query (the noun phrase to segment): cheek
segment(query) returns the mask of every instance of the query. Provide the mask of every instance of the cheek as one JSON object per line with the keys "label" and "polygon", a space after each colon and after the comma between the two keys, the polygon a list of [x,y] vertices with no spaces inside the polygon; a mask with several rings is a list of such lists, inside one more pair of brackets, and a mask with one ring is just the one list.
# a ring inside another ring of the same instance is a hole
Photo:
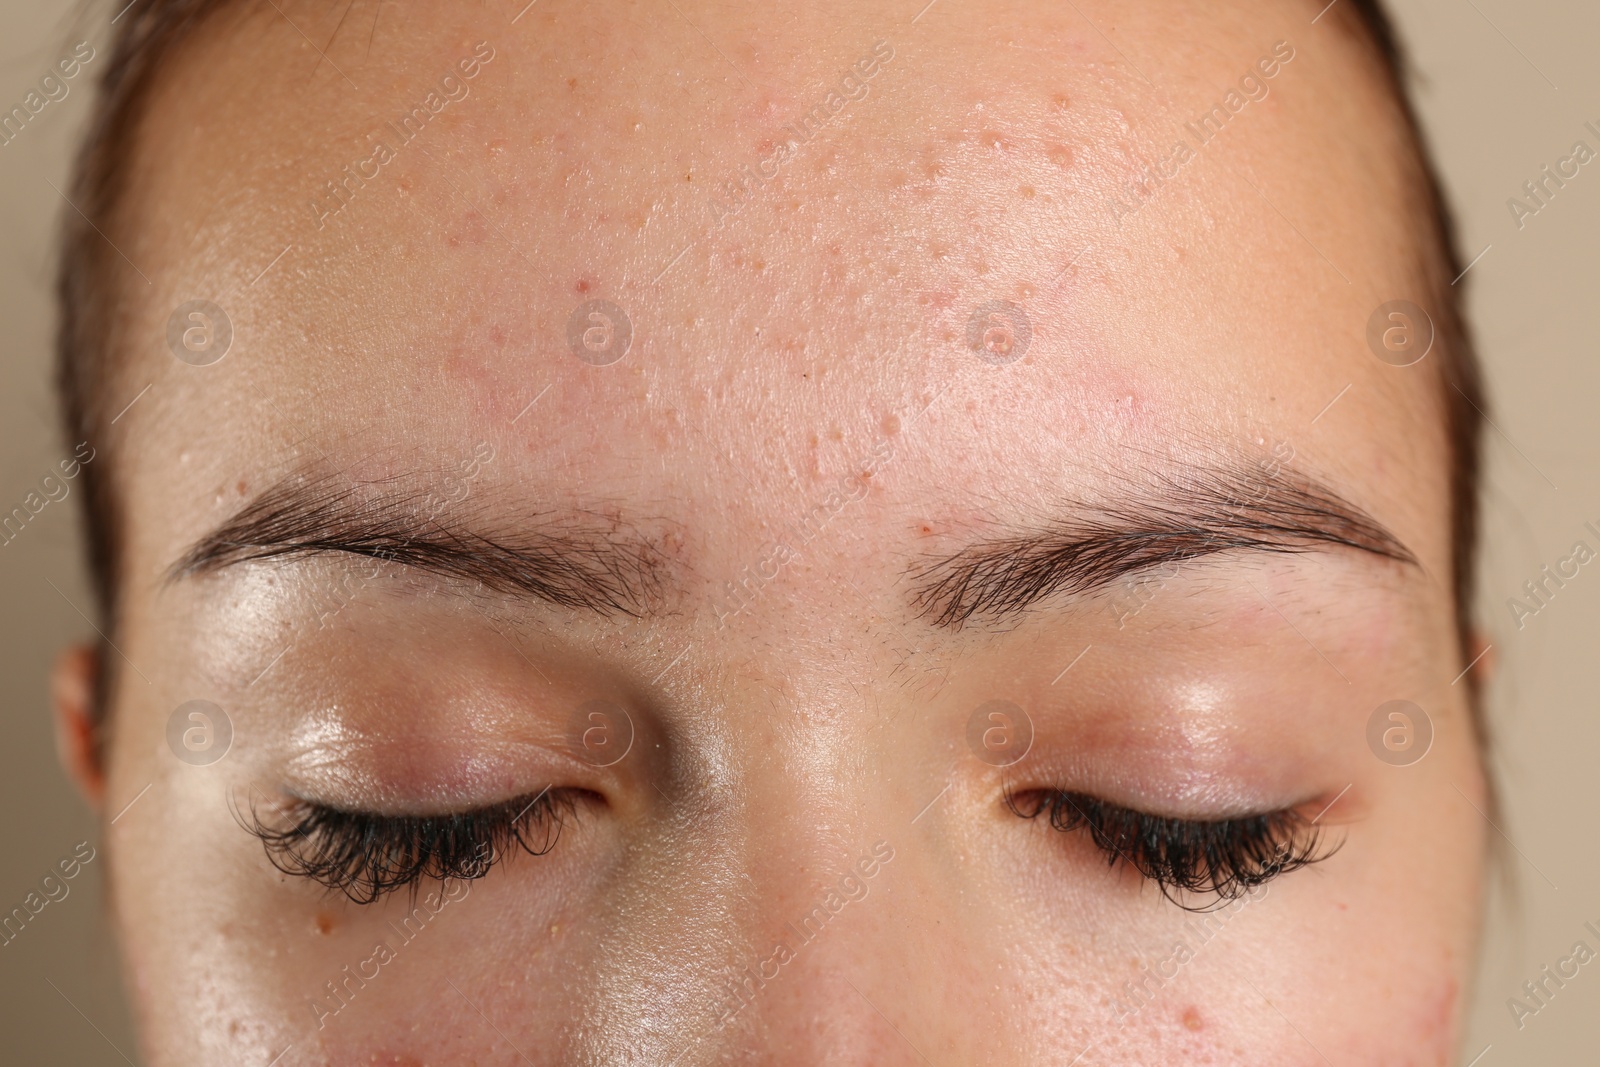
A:
{"label": "cheek", "polygon": [[[1125,999],[1118,1003],[1129,1012],[1087,1039],[1097,1064],[1133,1065],[1153,1062],[1220,1065],[1270,1063],[1292,1067],[1319,1067],[1328,1063],[1359,1063],[1384,1067],[1448,1067],[1458,1032],[1459,983],[1449,977],[1421,990],[1373,986],[1388,991],[1384,1003],[1369,1010],[1366,1004],[1346,1002],[1323,976],[1311,976],[1297,988],[1280,986],[1248,961],[1208,962],[1199,957],[1163,985],[1146,978],[1144,986],[1154,994],[1144,1007]],[[1252,984],[1242,984],[1222,971],[1247,974]]]}
{"label": "cheek", "polygon": [[[1450,1052],[1454,1045],[1459,1026],[1460,984],[1452,977],[1437,984],[1432,994],[1421,1005],[1417,1028],[1417,1045],[1420,1053],[1425,1056],[1431,1055],[1440,1064],[1447,1063]],[[1422,1062],[1434,1062],[1425,1058]]]}
{"label": "cheek", "polygon": [[[1120,898],[1105,887],[1092,895],[1057,877],[1021,926],[1030,932],[1004,953],[1020,1000],[1015,1022],[1033,1042],[1029,1062],[1068,1062],[1088,1047],[1081,1062],[1111,1065],[1157,1063],[1323,1065],[1328,1062],[1402,1067],[1443,1067],[1450,1062],[1460,1027],[1460,990],[1467,977],[1476,912],[1458,886],[1411,874],[1408,860],[1394,847],[1352,841],[1345,856],[1270,883],[1260,899],[1212,913],[1184,915],[1132,892]],[[1447,818],[1429,832],[1460,841],[1442,869],[1471,870],[1470,827],[1451,826]]]}

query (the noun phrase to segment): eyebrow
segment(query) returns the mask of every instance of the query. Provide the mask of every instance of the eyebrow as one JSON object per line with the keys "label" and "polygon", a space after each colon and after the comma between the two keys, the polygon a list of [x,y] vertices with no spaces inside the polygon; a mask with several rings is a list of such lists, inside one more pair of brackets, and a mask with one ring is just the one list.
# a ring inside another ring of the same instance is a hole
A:
{"label": "eyebrow", "polygon": [[912,571],[916,612],[935,626],[958,629],[970,620],[1002,621],[1018,617],[1051,596],[1090,593],[1155,566],[1185,562],[1224,552],[1299,553],[1328,548],[1350,548],[1405,565],[1420,566],[1415,556],[1388,530],[1360,508],[1314,478],[1256,466],[1197,468],[1180,479],[1162,479],[1147,491],[1099,505],[1074,505],[1067,519],[1043,529],[974,544]]}
{"label": "eyebrow", "polygon": [[539,516],[518,524],[515,531],[493,534],[470,530],[427,489],[399,488],[400,480],[359,484],[323,476],[285,478],[191,547],[169,570],[169,580],[203,575],[248,562],[348,554],[394,563],[447,578],[476,583],[493,591],[531,597],[564,608],[640,616],[657,601],[664,558],[653,543],[613,524],[601,525],[583,516]]}

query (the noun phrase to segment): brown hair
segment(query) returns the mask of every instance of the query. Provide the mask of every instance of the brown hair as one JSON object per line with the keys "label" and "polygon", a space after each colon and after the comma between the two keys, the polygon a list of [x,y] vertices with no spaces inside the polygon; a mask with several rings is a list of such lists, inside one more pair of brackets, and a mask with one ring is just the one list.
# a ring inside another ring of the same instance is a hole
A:
{"label": "brown hair", "polygon": [[[92,120],[76,161],[70,195],[80,210],[66,214],[57,287],[60,316],[56,347],[56,375],[68,440],[101,443],[108,432],[117,354],[113,328],[124,267],[100,229],[117,232],[127,169],[150,87],[162,69],[201,24],[223,9],[249,9],[237,0],[142,0],[121,15]],[[1328,24],[1363,41],[1378,59],[1410,148],[1411,185],[1422,232],[1420,274],[1437,333],[1447,434],[1451,455],[1452,586],[1462,658],[1469,658],[1474,572],[1477,550],[1483,397],[1479,366],[1460,305],[1460,289],[1452,283],[1461,270],[1453,223],[1406,90],[1406,65],[1380,0],[1348,0],[1327,12]],[[83,502],[89,563],[103,632],[114,636],[118,621],[120,500],[113,484],[114,456],[83,468]],[[109,661],[103,654],[96,704],[102,716],[110,690]]]}
{"label": "brown hair", "polygon": [[[74,164],[68,195],[76,210],[64,214],[57,279],[58,319],[55,350],[55,379],[65,431],[70,441],[106,442],[116,411],[112,388],[118,381],[114,324],[121,294],[121,258],[102,231],[116,231],[126,174],[146,97],[162,67],[201,22],[236,0],[143,0],[123,11],[100,80],[96,103]],[[82,467],[80,482],[87,556],[102,640],[95,679],[94,710],[97,723],[104,721],[114,680],[115,661],[107,654],[119,622],[121,501],[113,486],[110,449],[103,461]]]}

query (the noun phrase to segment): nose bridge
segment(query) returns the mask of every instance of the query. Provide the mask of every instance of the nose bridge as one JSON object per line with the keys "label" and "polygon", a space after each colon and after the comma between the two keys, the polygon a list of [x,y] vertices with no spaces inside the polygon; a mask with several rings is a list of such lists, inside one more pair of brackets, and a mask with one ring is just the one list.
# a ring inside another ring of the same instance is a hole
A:
{"label": "nose bridge", "polygon": [[826,984],[815,985],[805,966],[848,975],[829,943],[848,933],[847,920],[860,917],[896,856],[887,843],[874,850],[867,814],[877,805],[835,772],[842,731],[818,724],[836,721],[835,708],[819,708],[826,687],[794,685],[781,694],[770,683],[726,677],[703,691],[699,720],[670,727],[660,740],[673,755],[650,791],[656,813],[613,885],[620,894],[592,922],[599,950],[590,981],[595,989],[579,1026],[580,1043],[604,1059],[626,1058],[688,1065],[734,1055],[742,1062],[763,1062],[770,1045],[750,1040],[798,1010],[844,1023],[853,1007],[833,1005]]}
{"label": "nose bridge", "polygon": [[950,1049],[960,1044],[946,1025],[959,1014],[951,1000],[957,988],[978,989],[987,978],[964,940],[959,893],[946,868],[950,850],[937,846],[934,820],[913,822],[927,789],[907,788],[908,769],[892,765],[883,749],[898,736],[865,692],[829,679],[799,687],[766,709],[765,727],[745,738],[742,863],[748,897],[738,924],[742,947],[712,984],[716,1045],[749,1063],[922,1064],[920,1045]]}
{"label": "nose bridge", "polygon": [[748,921],[750,952],[717,986],[719,1017],[726,1048],[758,1050],[758,1063],[921,1064],[932,1062],[979,1062],[994,1056],[993,1042],[974,1044],[973,1019],[1000,1018],[1002,1005],[990,1002],[999,977],[1000,954],[985,938],[986,925],[946,866],[950,852],[907,818],[857,821],[862,832],[853,839],[816,843],[803,854],[806,864],[767,864]]}
{"label": "nose bridge", "polygon": [[918,946],[893,919],[895,863],[903,856],[885,837],[848,844],[833,842],[806,849],[802,864],[798,852],[785,861],[766,863],[762,881],[769,886],[754,908],[751,943],[757,950],[721,984],[720,1017],[737,1034],[750,1036],[778,1062],[895,1063],[903,1061],[878,1002],[885,1001],[888,1012],[913,1018],[921,1014],[917,1002],[930,988],[887,987],[883,975],[897,969]]}
{"label": "nose bridge", "polygon": [[[634,855],[629,883],[650,886],[620,908],[610,937],[615,949],[589,1034],[610,1048],[643,1051],[668,1063],[922,1063],[922,1054],[960,1046],[950,1032],[962,1012],[959,990],[982,990],[995,976],[969,944],[950,842],[939,843],[940,819],[918,816],[942,786],[942,745],[921,746],[887,691],[873,692],[873,652],[858,642],[842,642],[837,657],[800,672],[752,662],[748,671],[728,670],[701,690],[702,714],[670,731],[675,767],[657,795],[666,821],[651,831],[652,845]],[[650,957],[652,974],[627,963]]]}
{"label": "nose bridge", "polygon": [[731,726],[701,733],[691,726],[667,743],[679,751],[678,767],[660,792],[662,820],[629,861],[626,897],[605,921],[604,951],[582,1029],[590,1050],[683,1065],[731,1062],[778,1064],[972,1062],[980,1056],[961,1020],[981,1012],[997,977],[995,953],[986,951],[976,883],[964,877],[940,807],[945,751],[911,752],[917,730],[897,725],[890,705],[826,672],[778,688],[724,682],[721,699],[746,710],[718,718]]}

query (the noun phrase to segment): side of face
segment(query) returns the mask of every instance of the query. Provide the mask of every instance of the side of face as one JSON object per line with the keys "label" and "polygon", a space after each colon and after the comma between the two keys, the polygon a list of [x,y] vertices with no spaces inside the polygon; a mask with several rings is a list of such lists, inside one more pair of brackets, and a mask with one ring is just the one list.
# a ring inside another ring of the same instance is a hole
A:
{"label": "side of face", "polygon": [[[107,835],[117,924],[151,1063],[283,1063],[1446,1063],[1477,928],[1484,793],[1454,639],[1444,437],[1432,364],[1395,368],[1367,348],[1368,319],[1388,300],[1420,300],[1384,101],[1371,61],[1314,9],[937,5],[921,14],[844,6],[735,10],[684,5],[366,13],[363,24],[297,5],[205,31],[155,88],[119,244],[153,279],[128,310],[129,384],[153,388],[117,427],[118,484],[127,502],[125,611],[106,785]],[[1320,835],[1319,860],[1227,899],[1159,887],[1091,830],[1133,811],[1172,840],[1278,815],[1291,838],[1252,837],[1257,871]],[[387,842],[381,872],[407,871],[448,829],[472,879],[421,880],[362,904],[293,870],[365,869],[349,833]],[[223,309],[233,340],[215,363],[167,350],[172,310],[194,299]],[[1130,542],[1167,554],[1130,568]]]}

